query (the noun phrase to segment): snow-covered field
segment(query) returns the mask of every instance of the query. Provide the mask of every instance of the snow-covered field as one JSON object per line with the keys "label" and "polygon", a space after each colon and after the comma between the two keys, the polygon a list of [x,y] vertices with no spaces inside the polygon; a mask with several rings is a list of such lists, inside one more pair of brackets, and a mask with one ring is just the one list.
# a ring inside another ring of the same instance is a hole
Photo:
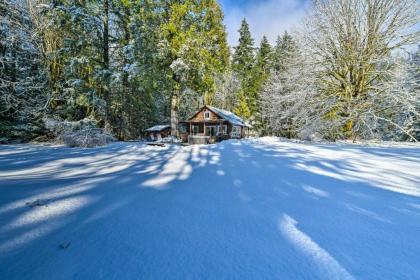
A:
{"label": "snow-covered field", "polygon": [[366,147],[354,145],[315,145],[278,141],[272,137],[253,140],[226,141],[216,145],[183,147],[175,145],[153,147],[138,143],[115,143],[105,148],[85,149],[28,145],[0,146],[0,279],[282,279],[420,279],[420,147]]}

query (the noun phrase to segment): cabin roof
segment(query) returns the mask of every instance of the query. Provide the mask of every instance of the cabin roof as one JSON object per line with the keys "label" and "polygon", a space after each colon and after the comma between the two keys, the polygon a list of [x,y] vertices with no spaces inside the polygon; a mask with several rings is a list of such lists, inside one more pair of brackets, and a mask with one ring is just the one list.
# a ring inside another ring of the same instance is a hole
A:
{"label": "cabin roof", "polygon": [[240,117],[229,111],[217,108],[212,106],[206,105],[205,105],[191,117],[189,118],[189,122],[198,114],[204,110],[206,108],[226,121],[230,122],[232,125],[236,125],[245,127],[252,128],[252,125],[251,125]]}
{"label": "cabin roof", "polygon": [[149,128],[144,131],[151,132],[159,132],[169,128],[171,128],[171,126],[169,125],[156,125],[154,126]]}
{"label": "cabin roof", "polygon": [[238,116],[231,112],[226,110],[221,109],[211,106],[206,105],[205,107],[206,107],[218,115],[222,118],[230,122],[231,124],[236,125],[252,128],[252,126],[244,120]]}

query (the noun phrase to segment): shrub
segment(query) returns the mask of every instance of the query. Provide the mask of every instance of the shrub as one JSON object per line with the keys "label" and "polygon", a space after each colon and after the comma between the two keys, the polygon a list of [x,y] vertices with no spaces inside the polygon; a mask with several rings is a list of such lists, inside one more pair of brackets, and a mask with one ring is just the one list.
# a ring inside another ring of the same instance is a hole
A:
{"label": "shrub", "polygon": [[94,147],[106,145],[111,142],[116,140],[110,133],[106,133],[104,129],[98,128],[95,120],[87,118],[77,121],[63,121],[52,119],[44,119],[45,126],[48,130],[56,136],[56,142],[63,143],[71,147]]}
{"label": "shrub", "polygon": [[104,132],[103,129],[97,128],[85,128],[80,130],[72,131],[65,131],[61,136],[63,143],[71,147],[88,147],[88,148],[92,147],[103,146],[108,144],[111,142],[115,141],[115,138],[111,135]]}

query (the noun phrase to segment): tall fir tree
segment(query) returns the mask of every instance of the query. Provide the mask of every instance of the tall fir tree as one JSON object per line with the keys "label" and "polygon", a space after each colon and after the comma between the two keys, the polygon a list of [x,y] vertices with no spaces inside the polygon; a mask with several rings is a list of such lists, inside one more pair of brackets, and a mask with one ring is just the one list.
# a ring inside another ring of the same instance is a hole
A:
{"label": "tall fir tree", "polygon": [[264,35],[261,41],[256,57],[256,67],[260,74],[262,79],[264,79],[270,72],[272,67],[273,61],[273,57],[272,48],[266,36]]}
{"label": "tall fir tree", "polygon": [[276,44],[273,54],[273,63],[272,67],[274,71],[278,72],[282,72],[286,71],[286,67],[288,66],[290,61],[296,53],[297,47],[296,43],[291,35],[290,36],[286,30],[283,35],[277,37]]}
{"label": "tall fir tree", "polygon": [[234,47],[234,51],[232,59],[232,68],[242,81],[245,81],[250,75],[255,63],[254,46],[254,39],[252,38],[248,23],[244,18],[241,23],[240,29],[238,30],[239,34],[239,42],[238,46]]}
{"label": "tall fir tree", "polygon": [[234,47],[234,51],[232,59],[232,68],[235,74],[238,78],[241,84],[241,90],[237,93],[240,101],[235,111],[238,115],[245,118],[249,118],[252,113],[247,116],[242,112],[251,112],[251,105],[254,99],[253,96],[253,71],[255,64],[254,44],[254,40],[251,35],[247,21],[243,18],[239,31],[239,42],[238,46]]}
{"label": "tall fir tree", "polygon": [[262,89],[272,70],[273,60],[273,55],[272,48],[266,36],[263,36],[260,45],[257,52],[256,59],[256,63],[253,72],[252,87],[250,93],[252,94],[251,99],[250,108],[253,116],[254,128],[259,131],[260,134],[264,134],[265,129],[265,125],[262,116],[262,110],[261,106],[260,97]]}

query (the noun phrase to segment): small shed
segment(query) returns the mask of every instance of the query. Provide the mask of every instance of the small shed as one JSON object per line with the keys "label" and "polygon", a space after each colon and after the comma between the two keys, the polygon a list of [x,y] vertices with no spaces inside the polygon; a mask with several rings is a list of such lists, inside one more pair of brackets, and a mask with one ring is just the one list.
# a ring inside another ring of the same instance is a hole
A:
{"label": "small shed", "polygon": [[150,141],[158,141],[162,139],[171,135],[171,126],[169,125],[156,125],[154,126],[149,128],[145,130],[147,134],[147,139]]}

